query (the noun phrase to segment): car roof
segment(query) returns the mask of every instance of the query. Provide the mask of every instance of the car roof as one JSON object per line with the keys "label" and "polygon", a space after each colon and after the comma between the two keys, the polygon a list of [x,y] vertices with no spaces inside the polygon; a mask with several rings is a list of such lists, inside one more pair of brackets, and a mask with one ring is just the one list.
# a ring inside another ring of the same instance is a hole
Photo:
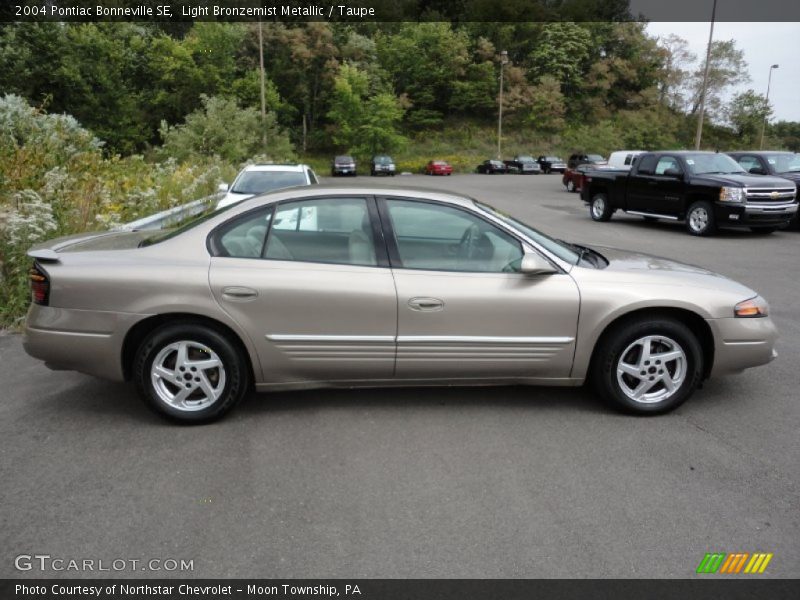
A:
{"label": "car roof", "polygon": [[772,151],[766,150],[757,150],[749,151],[743,150],[734,151],[726,152],[726,154],[736,154],[759,155],[773,155],[778,154],[793,155],[798,153],[790,151],[784,150],[776,150]]}
{"label": "car roof", "polygon": [[417,198],[468,206],[472,205],[475,199],[465,195],[438,189],[415,186],[400,187],[375,184],[361,185],[328,183],[311,186],[295,186],[257,195],[237,203],[235,210],[244,212],[263,203],[263,201],[276,202],[304,198],[309,198],[331,196],[375,196],[405,198]]}
{"label": "car roof", "polygon": [[243,168],[242,171],[267,171],[280,172],[278,171],[287,172],[300,172],[311,167],[304,164],[252,164],[254,165],[249,165]]}

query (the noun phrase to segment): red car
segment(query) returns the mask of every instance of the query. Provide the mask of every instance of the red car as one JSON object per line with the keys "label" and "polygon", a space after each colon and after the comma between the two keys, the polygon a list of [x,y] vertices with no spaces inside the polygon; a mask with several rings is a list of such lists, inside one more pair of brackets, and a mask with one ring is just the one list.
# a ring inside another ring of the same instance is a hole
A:
{"label": "red car", "polygon": [[613,170],[613,167],[606,165],[602,165],[589,163],[585,163],[579,165],[573,169],[569,168],[565,171],[562,178],[562,182],[565,186],[567,191],[576,193],[580,192],[586,171],[595,170]]}
{"label": "red car", "polygon": [[432,160],[428,162],[425,168],[425,175],[451,175],[453,170],[451,165],[445,161],[437,160]]}

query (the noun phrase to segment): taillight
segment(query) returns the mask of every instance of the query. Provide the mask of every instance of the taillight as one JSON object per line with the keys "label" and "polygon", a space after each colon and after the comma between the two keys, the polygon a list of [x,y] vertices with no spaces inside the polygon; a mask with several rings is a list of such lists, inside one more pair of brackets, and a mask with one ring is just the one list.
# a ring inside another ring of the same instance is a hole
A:
{"label": "taillight", "polygon": [[42,269],[38,263],[34,263],[30,269],[29,274],[31,289],[31,299],[35,304],[44,305],[48,305],[49,297],[50,284],[49,277],[46,272]]}

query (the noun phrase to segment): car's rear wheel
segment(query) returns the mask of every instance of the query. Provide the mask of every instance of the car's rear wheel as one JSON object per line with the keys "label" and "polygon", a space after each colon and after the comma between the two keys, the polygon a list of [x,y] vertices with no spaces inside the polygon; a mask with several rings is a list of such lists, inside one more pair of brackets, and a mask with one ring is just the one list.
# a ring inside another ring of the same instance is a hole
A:
{"label": "car's rear wheel", "polygon": [[697,236],[708,236],[713,235],[716,231],[716,223],[713,209],[710,203],[706,201],[698,201],[691,204],[687,212],[686,219],[686,228],[689,234]]}
{"label": "car's rear wheel", "polygon": [[567,183],[566,187],[567,191],[572,193],[576,192],[576,187],[574,181],[570,179]]}
{"label": "car's rear wheel", "polygon": [[603,338],[596,350],[592,368],[591,379],[599,395],[616,408],[626,412],[640,414],[659,414],[675,409],[688,399],[700,383],[703,371],[703,351],[697,338],[687,326],[678,320],[662,317],[642,317],[616,328]]}
{"label": "car's rear wheel", "polygon": [[602,222],[607,221],[611,218],[613,211],[609,205],[606,195],[599,193],[592,197],[589,208],[590,210],[590,215],[593,220]]}
{"label": "car's rear wheel", "polygon": [[249,385],[249,371],[244,357],[228,337],[215,329],[196,323],[184,322],[167,325],[156,330],[147,337],[138,349],[134,365],[134,378],[141,397],[147,405],[162,416],[185,423],[200,423],[212,421],[221,417],[238,403],[245,394]]}

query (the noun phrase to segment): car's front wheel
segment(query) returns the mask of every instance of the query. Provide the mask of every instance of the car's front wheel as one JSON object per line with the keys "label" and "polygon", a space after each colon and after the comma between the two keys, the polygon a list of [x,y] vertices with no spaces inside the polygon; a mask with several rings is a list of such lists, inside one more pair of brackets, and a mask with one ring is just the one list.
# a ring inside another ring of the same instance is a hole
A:
{"label": "car's front wheel", "polygon": [[193,322],[182,322],[164,326],[155,330],[143,341],[136,355],[133,373],[139,393],[148,406],[167,418],[186,423],[200,423],[212,421],[221,417],[232,408],[245,394],[249,386],[249,370],[242,354],[227,336],[213,328]]}
{"label": "car's front wheel", "polygon": [[591,379],[598,393],[616,408],[627,412],[641,414],[659,414],[675,409],[688,399],[700,383],[703,371],[703,351],[696,336],[683,322],[665,317],[641,317],[614,329],[602,339],[596,350],[592,368]]}
{"label": "car's front wheel", "polygon": [[686,228],[689,234],[697,236],[708,236],[713,235],[716,231],[716,224],[714,212],[710,203],[706,201],[698,201],[691,204],[687,212],[686,219]]}
{"label": "car's front wheel", "polygon": [[593,195],[589,207],[590,211],[590,215],[593,220],[602,222],[607,221],[611,218],[613,211],[608,202],[606,195],[601,193]]}

